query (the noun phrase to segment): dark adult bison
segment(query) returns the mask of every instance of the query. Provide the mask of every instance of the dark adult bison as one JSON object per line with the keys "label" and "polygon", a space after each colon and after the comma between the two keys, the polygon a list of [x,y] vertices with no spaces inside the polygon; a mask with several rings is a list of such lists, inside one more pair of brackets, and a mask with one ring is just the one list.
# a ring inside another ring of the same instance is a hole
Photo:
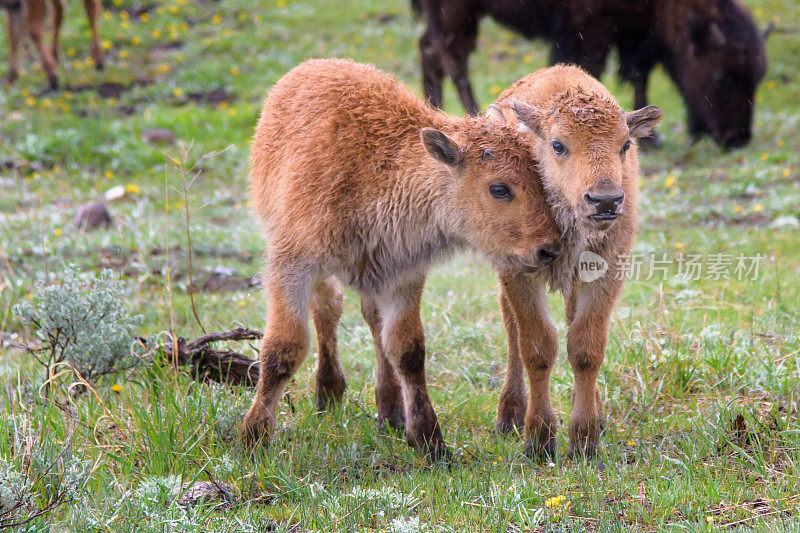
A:
{"label": "dark adult bison", "polygon": [[600,76],[612,47],[620,54],[620,76],[635,86],[635,109],[646,106],[646,87],[649,73],[657,63],[661,63],[680,90],[687,105],[689,131],[696,138],[709,133],[719,145],[729,148],[746,145],[750,141],[755,90],[766,70],[764,38],[747,10],[734,0],[411,0],[414,7],[426,17],[428,25],[420,43],[424,90],[431,104],[441,106],[442,82],[445,74],[452,78],[466,110],[473,115],[480,112],[468,79],[467,60],[474,49],[480,18],[488,16],[530,38],[541,37],[552,42],[551,63],[575,63],[596,77]]}

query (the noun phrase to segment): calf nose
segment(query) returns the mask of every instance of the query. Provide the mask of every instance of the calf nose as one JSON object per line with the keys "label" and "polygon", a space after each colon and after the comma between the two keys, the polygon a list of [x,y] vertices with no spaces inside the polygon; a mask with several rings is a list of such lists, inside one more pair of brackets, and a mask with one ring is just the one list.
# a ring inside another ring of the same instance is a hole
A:
{"label": "calf nose", "polygon": [[624,199],[624,193],[612,194],[595,194],[587,193],[585,195],[585,199],[589,204],[594,206],[597,214],[604,215],[611,215],[615,214],[622,203]]}
{"label": "calf nose", "polygon": [[546,265],[552,263],[561,255],[562,251],[561,246],[556,243],[550,243],[537,247],[536,254],[537,260],[542,264]]}

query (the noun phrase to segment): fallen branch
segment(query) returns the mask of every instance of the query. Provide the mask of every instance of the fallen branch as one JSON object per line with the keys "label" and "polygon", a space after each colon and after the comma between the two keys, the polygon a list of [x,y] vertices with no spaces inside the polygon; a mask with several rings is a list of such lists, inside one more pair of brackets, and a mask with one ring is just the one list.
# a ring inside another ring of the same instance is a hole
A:
{"label": "fallen branch", "polygon": [[[245,328],[238,328],[230,331],[206,334],[190,342],[180,336],[175,344],[171,342],[163,346],[164,352],[170,360],[176,361],[181,365],[191,364],[195,378],[201,381],[211,380],[226,384],[242,386],[255,386],[259,378],[259,362],[234,351],[212,349],[211,343],[223,341],[240,341],[261,339],[262,332]],[[177,346],[177,353],[173,355],[173,346]]]}

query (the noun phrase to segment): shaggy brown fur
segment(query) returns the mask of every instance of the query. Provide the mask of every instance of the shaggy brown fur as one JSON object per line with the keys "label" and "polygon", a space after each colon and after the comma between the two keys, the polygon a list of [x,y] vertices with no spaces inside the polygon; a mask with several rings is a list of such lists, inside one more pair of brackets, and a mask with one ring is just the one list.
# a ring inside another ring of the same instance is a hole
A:
{"label": "shaggy brown fur", "polygon": [[679,89],[687,105],[690,132],[696,137],[708,133],[720,144],[730,148],[746,144],[751,137],[754,94],[766,68],[765,40],[746,8],[735,0],[567,0],[560,2],[546,0],[411,0],[419,12],[424,13],[428,26],[419,43],[425,95],[434,106],[441,106],[442,82],[445,75],[452,78],[462,102],[469,113],[478,114],[478,108],[468,78],[467,61],[475,47],[480,19],[488,16],[530,38],[540,37],[552,42],[551,63],[576,63],[596,77],[604,70],[608,54],[613,47],[619,51],[621,77],[634,85],[636,107],[645,107],[648,75],[656,64],[661,63]]}
{"label": "shaggy brown fur", "polygon": [[310,306],[319,342],[316,398],[321,409],[344,394],[344,378],[336,349],[335,330],[341,311],[340,279],[360,292],[364,317],[372,330],[379,367],[378,390],[379,416],[393,425],[405,422],[408,440],[421,453],[435,458],[448,454],[426,388],[424,368],[425,351],[419,304],[428,265],[449,251],[467,246],[486,254],[504,269],[530,269],[551,261],[560,252],[560,235],[549,211],[528,145],[513,128],[497,125],[486,119],[457,119],[428,107],[394,79],[369,66],[336,59],[308,61],[293,69],[274,86],[265,102],[253,142],[251,165],[251,194],[254,207],[271,240],[264,282],[270,310],[261,349],[261,376],[257,393],[241,429],[246,439],[266,438],[275,424],[277,404],[284,387],[304,359],[308,346],[307,318]]}
{"label": "shaggy brown fur", "polygon": [[[547,314],[545,284],[563,291],[566,307],[568,357],[574,371],[573,408],[569,423],[570,453],[595,454],[604,417],[595,379],[604,357],[610,315],[623,283],[616,277],[620,255],[629,253],[635,236],[638,181],[637,146],[628,141],[648,135],[660,120],[661,112],[652,106],[624,114],[616,101],[602,84],[577,67],[556,66],[540,70],[521,79],[504,92],[490,108],[489,115],[501,123],[509,122],[529,131],[528,140],[537,159],[544,184],[563,234],[565,254],[545,272],[529,274],[501,270],[501,309],[508,336],[508,368],[498,407],[497,426],[503,432],[525,424],[529,451],[538,456],[555,456],[556,417],[550,402],[549,377],[558,351],[558,335]],[[580,281],[578,267],[579,257],[586,250],[599,254],[610,264],[604,278],[589,282]],[[526,409],[523,362],[529,377],[530,395]]]}
{"label": "shaggy brown fur", "polygon": [[[7,81],[12,84],[18,76],[19,64],[18,56],[21,43],[26,33],[30,36],[40,55],[43,67],[47,75],[50,89],[56,89],[58,85],[57,62],[59,55],[59,35],[63,17],[63,0],[14,0],[0,0],[0,7],[5,8],[8,14],[8,24],[7,28],[10,51]],[[104,52],[99,42],[98,19],[101,8],[100,0],[83,0],[89,21],[91,33],[91,53],[97,69],[102,69],[104,64]],[[53,14],[52,40],[49,49],[44,39],[48,2]]]}

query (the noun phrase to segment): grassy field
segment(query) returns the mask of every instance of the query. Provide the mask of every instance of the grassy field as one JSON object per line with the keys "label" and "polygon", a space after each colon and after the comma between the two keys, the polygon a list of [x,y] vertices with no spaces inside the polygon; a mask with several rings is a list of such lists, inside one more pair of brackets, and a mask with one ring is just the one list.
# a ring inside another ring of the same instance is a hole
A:
{"label": "grassy field", "polygon": [[[525,459],[521,436],[498,437],[491,431],[506,350],[493,273],[481,258],[465,254],[435,268],[423,296],[432,400],[456,459],[451,468],[429,468],[397,434],[382,434],[375,425],[373,347],[355,295],[348,293],[339,339],[349,385],[343,406],[321,417],[313,412],[313,352],[289,387],[276,445],[252,457],[240,450],[235,427],[249,404],[251,390],[195,383],[188,372],[159,362],[100,379],[92,392],[73,397],[55,388],[47,401],[40,398],[41,372],[33,360],[13,345],[35,339],[11,308],[60,278],[66,262],[86,271],[115,270],[132,312],[144,317],[138,333],[150,336],[173,328],[184,338],[201,334],[189,301],[189,258],[192,251],[196,312],[207,331],[262,326],[268,309],[252,278],[260,270],[265,244],[246,205],[248,144],[264,94],[277,79],[306,57],[342,56],[373,63],[419,89],[416,41],[422,29],[405,0],[206,1],[156,0],[144,15],[134,0],[105,0],[101,30],[109,61],[100,74],[88,62],[87,24],[79,2],[68,2],[61,72],[66,91],[41,95],[46,79],[29,52],[18,84],[0,89],[0,505],[13,473],[30,477],[29,506],[18,518],[55,500],[62,485],[70,485],[66,501],[21,528],[28,530],[165,531],[496,531],[800,529],[800,423],[797,410],[799,384],[800,248],[797,237],[800,165],[800,37],[780,32],[768,40],[769,70],[758,94],[754,141],[745,149],[724,153],[708,140],[690,145],[681,98],[660,69],[651,80],[650,99],[664,110],[664,149],[642,155],[642,223],[636,253],[648,258],[700,255],[707,266],[714,255],[762,257],[756,280],[706,277],[693,280],[645,266],[639,279],[629,281],[614,314],[606,360],[599,379],[609,421],[601,454],[604,467],[566,460],[566,434],[560,430],[558,461],[540,466]],[[484,106],[516,79],[546,64],[547,50],[486,21],[471,66],[476,93]],[[179,484],[211,478],[235,487],[234,503],[222,509],[210,504],[184,509],[173,502]],[[109,229],[82,233],[71,225],[76,208],[121,185],[124,197],[109,204],[115,221]],[[800,26],[800,5],[790,0],[746,0],[761,25],[774,21],[786,29]],[[571,378],[563,344],[553,381],[553,399],[563,423],[569,418]],[[140,134],[149,128],[169,128],[181,144],[165,147],[143,143]],[[618,84],[611,68],[603,80],[627,109],[632,103],[632,88]],[[563,303],[554,295],[549,302],[560,331],[564,332]],[[463,113],[451,88],[447,89],[447,110]],[[7,65],[7,46],[1,46],[0,65]],[[197,167],[187,181],[181,167]]]}

